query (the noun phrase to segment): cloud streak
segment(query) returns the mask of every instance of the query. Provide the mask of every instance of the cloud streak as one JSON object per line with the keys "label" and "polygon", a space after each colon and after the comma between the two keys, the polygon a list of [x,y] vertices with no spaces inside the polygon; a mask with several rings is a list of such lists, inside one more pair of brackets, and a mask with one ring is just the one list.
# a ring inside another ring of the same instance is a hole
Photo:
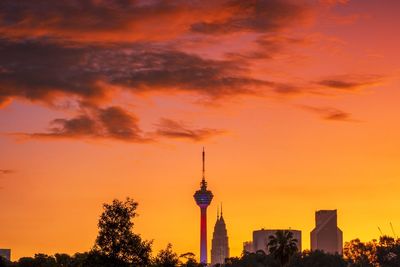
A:
{"label": "cloud streak", "polygon": [[328,77],[330,78],[323,79],[317,82],[318,85],[321,85],[325,87],[343,90],[354,90],[365,87],[379,84],[383,79],[384,77],[380,75],[341,75],[343,76]]}
{"label": "cloud streak", "polygon": [[208,22],[204,21],[196,23],[191,25],[191,30],[194,32],[206,34],[225,34],[237,32],[251,32],[268,33],[275,32],[284,28],[293,23],[302,21],[304,19],[307,8],[305,2],[298,1],[276,0],[251,0],[247,1],[235,0],[226,1],[221,9],[231,15],[226,18]]}
{"label": "cloud streak", "polygon": [[356,122],[356,120],[352,119],[352,115],[349,113],[336,108],[328,107],[315,107],[311,106],[301,105],[302,106],[298,106],[304,110],[314,113],[320,116],[322,120],[331,121],[339,121],[352,122]]}
{"label": "cloud streak", "polygon": [[47,132],[29,133],[19,133],[14,135],[37,139],[51,140],[64,139],[103,139],[123,141],[133,143],[150,143],[158,141],[160,138],[177,139],[184,139],[194,141],[202,141],[217,135],[223,134],[226,131],[210,128],[193,128],[188,126],[184,123],[165,118],[160,119],[159,123],[155,124],[155,131],[143,131],[139,125],[139,119],[133,114],[117,106],[113,106],[105,108],[97,108],[93,107],[89,110],[87,109],[83,112],[75,117],[67,119],[63,118],[53,119]]}
{"label": "cloud streak", "polygon": [[24,135],[31,138],[48,139],[76,139],[80,138],[99,139],[110,139],[138,143],[143,143],[150,142],[151,139],[144,137],[143,134],[138,125],[138,119],[132,114],[131,114],[119,107],[113,106],[106,108],[95,108],[85,113],[69,119],[59,118],[52,121],[48,132],[39,133],[23,134]]}
{"label": "cloud streak", "polygon": [[166,1],[160,0],[152,1],[130,0],[41,0],[34,1],[24,0],[17,1],[9,0],[2,0],[0,4],[0,34],[13,39],[17,38],[50,36],[66,40],[73,40],[82,42],[105,41],[117,41],[122,39],[131,41],[149,39],[164,39],[174,35],[173,28],[183,28],[178,24],[180,15],[192,10],[193,5],[187,1]]}
{"label": "cloud streak", "polygon": [[211,137],[225,133],[225,131],[217,129],[209,128],[197,128],[193,129],[184,124],[184,123],[165,118],[162,118],[158,124],[156,124],[156,129],[157,127],[156,133],[158,136],[170,138],[181,139],[188,139],[194,141],[202,141]]}

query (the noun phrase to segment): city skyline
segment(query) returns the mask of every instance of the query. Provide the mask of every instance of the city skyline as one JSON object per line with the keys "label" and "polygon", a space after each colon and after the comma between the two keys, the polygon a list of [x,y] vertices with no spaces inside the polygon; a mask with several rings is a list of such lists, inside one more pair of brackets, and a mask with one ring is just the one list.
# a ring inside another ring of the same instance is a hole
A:
{"label": "city skyline", "polygon": [[[199,159],[202,146],[207,148],[207,188],[215,195],[207,210],[215,211],[218,204],[223,202],[229,236],[230,256],[240,256],[244,241],[252,239],[252,231],[258,229],[297,229],[303,232],[302,249],[311,248],[309,234],[315,226],[315,212],[321,210],[338,210],[338,224],[343,233],[343,243],[352,239],[371,240],[385,233],[400,232],[400,200],[397,196],[400,185],[400,125],[400,89],[400,37],[398,33],[400,0],[350,0],[218,0],[212,1],[150,0],[0,0],[0,248],[11,248],[13,260],[40,252],[50,254],[89,251],[97,234],[97,223],[104,203],[129,196],[139,203],[134,228],[145,240],[154,240],[153,251],[159,251],[171,243],[177,253],[195,252],[199,259],[199,208],[193,200],[193,193],[199,189],[201,170]],[[208,219],[208,255],[211,248],[211,232],[215,221]]]}

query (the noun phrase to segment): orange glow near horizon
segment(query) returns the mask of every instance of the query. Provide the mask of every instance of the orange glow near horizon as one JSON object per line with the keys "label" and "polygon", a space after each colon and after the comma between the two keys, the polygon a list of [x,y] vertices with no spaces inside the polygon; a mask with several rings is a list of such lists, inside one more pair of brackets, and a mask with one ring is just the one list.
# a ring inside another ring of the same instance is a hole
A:
{"label": "orange glow near horizon", "polygon": [[[399,231],[400,221],[398,190],[400,183],[400,104],[400,58],[398,33],[400,4],[394,0],[388,0],[385,6],[375,1],[296,1],[303,4],[295,8],[290,5],[282,16],[274,16],[266,22],[241,21],[239,29],[227,24],[242,7],[230,6],[218,13],[218,7],[227,1],[219,0],[194,12],[191,6],[138,7],[144,20],[137,21],[126,14],[107,25],[80,25],[62,23],[64,17],[53,8],[43,24],[31,13],[29,28],[2,19],[3,9],[0,4],[0,31],[4,37],[0,42],[0,170],[11,170],[0,175],[0,248],[11,248],[13,260],[38,253],[81,252],[92,249],[97,233],[97,223],[103,204],[118,198],[132,197],[139,205],[134,231],[153,243],[153,254],[171,242],[176,253],[194,252],[199,257],[199,237],[200,211],[193,198],[201,180],[201,148],[206,147],[206,179],[214,197],[208,209],[208,249],[218,206],[222,202],[232,256],[240,256],[244,242],[251,240],[253,230],[264,228],[289,228],[301,230],[303,249],[310,248],[310,232],[314,227],[314,212],[321,209],[338,209],[338,225],[343,231],[344,242],[353,239],[370,240],[379,236],[378,226],[387,234],[391,234],[390,223]],[[102,12],[82,11],[82,23],[87,15],[95,17]],[[31,56],[20,48],[27,44],[38,57]],[[12,60],[21,60],[20,69],[13,69]],[[270,4],[294,2],[286,1],[262,1]],[[56,81],[58,70],[66,75]],[[29,75],[36,67],[40,72]],[[39,49],[48,49],[42,56]],[[47,53],[56,60],[46,59]]]}

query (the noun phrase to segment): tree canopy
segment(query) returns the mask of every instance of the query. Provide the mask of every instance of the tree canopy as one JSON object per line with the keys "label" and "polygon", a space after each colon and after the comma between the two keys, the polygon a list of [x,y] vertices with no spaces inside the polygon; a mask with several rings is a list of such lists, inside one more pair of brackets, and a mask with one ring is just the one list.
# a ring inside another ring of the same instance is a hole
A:
{"label": "tree canopy", "polygon": [[103,204],[103,212],[100,217],[98,224],[99,231],[94,248],[101,255],[125,264],[142,267],[150,265],[151,249],[151,242],[142,240],[140,236],[132,231],[134,225],[133,220],[136,216],[136,210],[138,203],[128,197],[124,202],[116,199],[110,204]]}
{"label": "tree canopy", "polygon": [[273,235],[269,236],[268,248],[270,253],[275,259],[279,261],[282,267],[284,267],[288,265],[292,256],[298,251],[297,244],[298,240],[293,237],[293,232],[286,230],[279,230]]}

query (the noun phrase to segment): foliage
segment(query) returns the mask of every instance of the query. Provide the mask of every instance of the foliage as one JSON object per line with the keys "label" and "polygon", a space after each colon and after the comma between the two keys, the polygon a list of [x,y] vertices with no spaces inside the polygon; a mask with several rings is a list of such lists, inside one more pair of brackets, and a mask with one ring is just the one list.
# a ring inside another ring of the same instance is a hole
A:
{"label": "foliage", "polygon": [[98,225],[99,231],[94,249],[97,252],[101,255],[116,261],[128,265],[144,267],[150,265],[151,242],[146,241],[142,241],[141,237],[132,231],[133,225],[134,225],[132,219],[137,215],[136,210],[138,203],[128,197],[124,202],[115,199],[111,204],[104,204],[103,206],[104,210],[100,217]]}
{"label": "foliage", "polygon": [[400,266],[400,239],[396,239],[392,237],[386,236],[382,236],[381,238],[380,236],[379,244],[376,249],[376,258],[380,266],[389,267],[391,267]]}
{"label": "foliage", "polygon": [[182,254],[178,257],[181,259],[185,259],[186,262],[183,263],[181,260],[180,265],[182,267],[202,267],[203,265],[195,260],[195,254],[191,252],[187,252],[187,253]]}
{"label": "foliage", "polygon": [[43,254],[39,253],[41,254],[35,254],[34,258],[21,258],[18,263],[18,266],[21,267],[56,267],[57,265],[57,263],[55,257],[46,255],[47,254]]}
{"label": "foliage", "polygon": [[170,244],[168,244],[166,249],[160,251],[154,260],[154,267],[175,267],[178,265],[179,261],[178,255],[174,252],[172,250],[172,245]]}
{"label": "foliage", "polygon": [[10,267],[14,266],[11,262],[4,258],[0,256],[0,267]]}
{"label": "foliage", "polygon": [[380,266],[377,264],[376,253],[377,244],[376,240],[372,240],[372,242],[363,243],[359,239],[355,239],[348,242],[346,242],[344,248],[344,255],[350,262],[351,266],[358,267],[365,267]]}
{"label": "foliage", "polygon": [[269,237],[268,247],[269,251],[274,258],[280,262],[281,266],[286,266],[289,264],[291,257],[298,251],[297,244],[298,240],[293,237],[293,232],[286,230],[278,230],[275,234]]}
{"label": "foliage", "polygon": [[260,250],[255,253],[252,253],[244,252],[241,258],[235,257],[227,258],[225,266],[228,267],[279,267],[279,263],[271,256],[273,255],[267,255],[264,251]]}
{"label": "foliage", "polygon": [[[290,267],[347,267],[347,263],[340,254],[336,254],[334,255],[325,253],[322,251],[305,251],[302,253],[296,253],[292,255],[290,263],[287,265]],[[235,257],[227,259],[226,263],[223,267],[278,267],[282,264],[272,256],[274,255],[264,253],[263,251],[259,251],[255,253],[244,252],[241,258]]]}
{"label": "foliage", "polygon": [[315,267],[346,267],[348,264],[341,255],[337,254],[332,254],[326,253],[322,251],[317,250],[315,251],[305,251],[300,254],[296,254],[289,265],[291,267],[306,267],[310,266]]}
{"label": "foliage", "polygon": [[345,258],[349,259],[350,266],[355,267],[394,267],[400,266],[400,239],[396,239],[392,237],[386,236],[381,236],[378,243],[377,239],[370,242],[363,243],[358,239],[353,240],[345,244],[344,253]]}

